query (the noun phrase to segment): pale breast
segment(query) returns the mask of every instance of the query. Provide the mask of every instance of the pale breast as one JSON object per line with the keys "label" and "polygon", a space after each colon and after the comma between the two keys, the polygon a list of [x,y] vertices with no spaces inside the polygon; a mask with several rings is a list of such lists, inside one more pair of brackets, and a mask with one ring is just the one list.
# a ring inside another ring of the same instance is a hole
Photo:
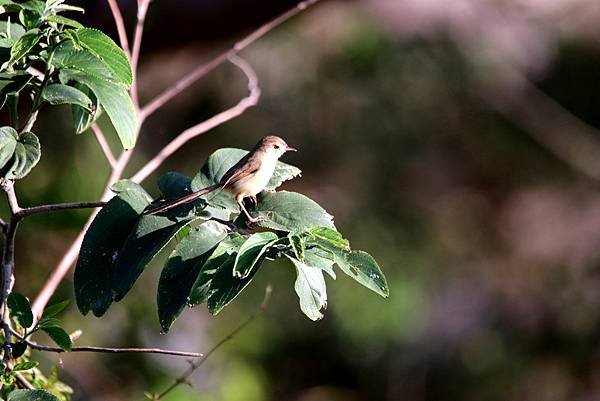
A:
{"label": "pale breast", "polygon": [[253,196],[263,191],[273,174],[278,159],[263,158],[261,166],[255,173],[246,178],[235,183],[233,187],[234,192],[239,193],[243,192],[245,196]]}

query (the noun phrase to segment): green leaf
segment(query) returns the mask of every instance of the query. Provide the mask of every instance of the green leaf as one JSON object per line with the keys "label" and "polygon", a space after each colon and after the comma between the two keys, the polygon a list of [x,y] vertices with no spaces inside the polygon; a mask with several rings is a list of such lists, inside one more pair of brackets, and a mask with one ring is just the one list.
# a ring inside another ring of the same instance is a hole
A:
{"label": "green leaf", "polygon": [[331,257],[331,255],[326,252],[316,248],[312,248],[305,251],[303,261],[306,265],[320,269],[327,273],[331,277],[336,280],[336,275],[333,269],[334,262]]}
{"label": "green leaf", "polygon": [[361,284],[375,292],[383,297],[389,297],[389,290],[386,279],[374,258],[366,252],[360,251],[353,251],[349,252],[345,252],[343,258],[335,258],[336,263],[346,274],[354,279]]}
{"label": "green leaf", "polygon": [[17,132],[14,128],[6,126],[0,128],[0,168],[4,167],[13,155],[17,144],[17,140],[18,136]]}
{"label": "green leaf", "polygon": [[251,214],[257,216],[263,217],[266,219],[258,223],[262,227],[289,232],[300,232],[316,226],[321,226],[335,229],[333,222],[333,217],[314,201],[304,195],[293,192],[282,191],[273,193],[264,193],[259,196],[258,205]]}
{"label": "green leaf", "polygon": [[8,395],[8,401],[59,401],[59,399],[53,395],[43,390],[12,390]]}
{"label": "green leaf", "polygon": [[326,227],[317,226],[311,228],[307,231],[312,237],[326,241],[335,247],[344,249],[349,250],[350,248],[348,241],[342,237],[341,233],[333,229]]}
{"label": "green leaf", "polygon": [[289,233],[287,237],[291,248],[296,258],[301,261],[304,261],[305,244],[303,239],[299,234]]}
{"label": "green leaf", "polygon": [[42,317],[38,323],[36,328],[37,328],[41,329],[45,327],[49,327],[60,326],[62,322],[58,319],[53,317]]}
{"label": "green leaf", "polygon": [[226,239],[220,242],[216,249],[202,268],[199,275],[193,285],[189,296],[188,303],[191,306],[195,306],[206,301],[210,293],[210,285],[213,277],[219,267],[233,254],[238,250],[247,238],[237,233],[230,233]]}
{"label": "green leaf", "polygon": [[110,200],[100,211],[91,224],[84,237],[75,270],[74,277],[75,293],[77,305],[82,314],[86,314],[91,310],[97,317],[104,314],[112,302],[112,278],[115,262],[121,251],[122,246],[135,226],[141,213],[152,199],[144,192],[131,189],[121,192]]}
{"label": "green leaf", "polygon": [[11,66],[22,58],[26,56],[41,39],[40,32],[28,32],[19,38],[14,44],[11,49],[11,58],[2,69],[6,68]]}
{"label": "green leaf", "polygon": [[15,366],[11,369],[14,371],[23,371],[32,369],[38,366],[40,362],[34,361],[23,361],[13,365]]}
{"label": "green leaf", "polygon": [[72,348],[72,343],[71,339],[69,335],[63,328],[56,326],[51,326],[47,327],[42,327],[41,330],[45,332],[56,344],[60,348],[65,351],[70,352]]}
{"label": "green leaf", "polygon": [[[248,153],[248,151],[232,148],[224,148],[218,150],[211,154],[199,172],[192,180],[192,190],[196,191],[219,182],[225,173],[244,156]],[[283,182],[299,175],[301,171],[295,167],[278,161],[275,170],[275,171],[266,189],[273,190]],[[204,197],[209,204],[217,206],[223,207],[236,214],[240,212],[239,206],[231,194],[225,191],[217,191],[208,194]]]}
{"label": "green leaf", "polygon": [[20,179],[25,177],[39,161],[41,154],[41,149],[39,141],[36,135],[30,132],[22,132],[17,140],[11,166],[8,164],[5,166],[6,170],[5,178],[10,179]]}
{"label": "green leaf", "polygon": [[72,104],[80,106],[90,112],[92,107],[92,101],[85,93],[74,87],[61,84],[52,84],[45,87],[42,96],[44,100],[53,105],[66,104]]}
{"label": "green leaf", "polygon": [[126,240],[117,258],[113,280],[114,299],[118,301],[122,299],[132,287],[135,282],[148,264],[161,249],[175,236],[177,232],[198,217],[194,216],[176,219],[167,217],[160,215],[142,215]]}
{"label": "green leaf", "polygon": [[45,309],[42,315],[42,317],[49,318],[55,317],[56,316],[66,309],[70,303],[69,299],[64,301],[60,302],[47,307]]}
{"label": "green leaf", "polygon": [[220,242],[227,237],[228,227],[215,221],[208,221],[193,230],[179,242],[169,258],[161,274],[158,286],[157,301],[159,319],[163,332],[167,332],[186,304],[194,283],[206,262]]}
{"label": "green leaf", "polygon": [[[76,70],[104,80],[113,82],[115,85],[123,87],[113,76],[109,69],[93,54],[86,50],[76,47],[74,42],[70,40],[65,40],[58,45],[54,51],[52,61],[53,66],[59,70]],[[63,77],[60,81],[64,81]]]}
{"label": "green leaf", "polygon": [[295,267],[297,272],[297,278],[294,285],[295,291],[299,297],[300,307],[304,314],[312,320],[316,321],[323,318],[322,309],[326,309],[327,303],[326,285],[323,275],[322,270],[307,265],[296,259],[286,255],[291,260]]}
{"label": "green leaf", "polygon": [[91,90],[90,88],[82,84],[76,83],[72,86],[86,95],[91,100],[91,107],[87,108],[74,105],[71,108],[74,128],[76,134],[80,134],[86,131],[99,116],[101,112],[101,108],[97,98]]}
{"label": "green leaf", "polygon": [[259,232],[251,235],[243,244],[239,249],[234,263],[233,274],[236,278],[246,278],[253,269],[256,264],[259,263],[266,250],[275,242],[278,240],[278,236],[272,232]]}
{"label": "green leaf", "polygon": [[80,71],[69,69],[63,69],[60,73],[61,81],[75,81],[83,84],[89,87],[95,95],[110,119],[120,139],[124,149],[130,149],[135,145],[137,132],[137,118],[133,104],[125,87],[107,80]]}
{"label": "green leaf", "polygon": [[18,322],[20,326],[24,328],[30,328],[33,324],[33,316],[30,303],[28,299],[23,295],[19,293],[13,292],[8,295],[7,304],[9,309],[12,317]]}
{"label": "green leaf", "polygon": [[128,179],[121,179],[113,184],[110,188],[114,193],[118,194],[122,192],[129,191],[129,190],[138,191],[146,195],[147,199],[151,200],[151,197],[141,185],[135,182]]}
{"label": "green leaf", "polygon": [[83,28],[75,31],[79,43],[85,48],[100,59],[105,66],[110,70],[114,78],[121,83],[129,87],[132,82],[132,71],[127,57],[123,50],[109,37],[100,31],[95,29],[87,28]]}
{"label": "green leaf", "polygon": [[76,28],[83,28],[83,25],[78,22],[78,21],[58,15],[51,15],[46,18],[47,22],[51,22],[68,26]]}
{"label": "green leaf", "polygon": [[236,256],[231,254],[217,269],[211,279],[209,286],[209,293],[207,305],[210,313],[214,315],[218,314],[221,310],[237,297],[241,292],[251,281],[260,268],[263,263],[256,263],[246,277],[242,279],[233,276],[233,268],[235,264]]}

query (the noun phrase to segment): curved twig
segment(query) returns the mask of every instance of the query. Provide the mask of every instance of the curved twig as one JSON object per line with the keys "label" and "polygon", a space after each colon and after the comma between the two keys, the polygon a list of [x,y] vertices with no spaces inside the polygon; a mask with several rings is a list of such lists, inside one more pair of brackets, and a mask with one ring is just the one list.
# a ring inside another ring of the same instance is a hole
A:
{"label": "curved twig", "polygon": [[140,109],[140,120],[142,121],[195,82],[218,66],[232,57],[281,24],[316,3],[320,0],[307,0],[299,3],[293,8],[266,23],[236,43],[228,50],[220,54],[208,62],[197,67],[173,85],[161,93]]}
{"label": "curved twig", "polygon": [[91,201],[85,202],[64,203],[43,205],[26,208],[21,208],[18,212],[14,214],[14,218],[18,219],[22,219],[30,215],[49,212],[67,210],[77,209],[92,208],[96,208],[104,206],[106,202],[102,201]]}
{"label": "curved twig", "polygon": [[158,168],[165,160],[190,140],[210,130],[215,127],[241,115],[249,108],[256,105],[261,95],[257,76],[250,64],[238,56],[232,56],[228,59],[243,72],[248,80],[249,95],[241,100],[234,106],[198,124],[188,128],[180,133],[155,156],[141,168],[138,172],[134,174],[131,180],[138,183],[142,181]]}

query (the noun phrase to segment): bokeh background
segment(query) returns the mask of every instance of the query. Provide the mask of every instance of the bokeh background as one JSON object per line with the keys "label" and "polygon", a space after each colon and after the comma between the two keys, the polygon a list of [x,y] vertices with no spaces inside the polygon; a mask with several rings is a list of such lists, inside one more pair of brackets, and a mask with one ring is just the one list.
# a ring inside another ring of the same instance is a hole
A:
{"label": "bokeh background", "polygon": [[[72,304],[65,317],[67,329],[84,331],[77,343],[111,346],[154,346],[196,351],[208,350],[258,307],[267,282],[275,288],[268,311],[217,352],[192,378],[192,387],[182,386],[165,400],[265,401],[470,400],[592,401],[600,398],[600,3],[595,0],[364,0],[360,1],[325,1],[275,30],[241,53],[257,70],[263,95],[257,107],[191,142],[143,183],[155,195],[157,176],[170,170],[194,175],[210,152],[222,146],[249,148],[265,133],[276,132],[301,151],[284,159],[303,169],[303,177],[285,184],[285,188],[308,194],[336,216],[336,224],[356,249],[368,250],[379,262],[388,278],[391,296],[385,301],[344,276],[328,281],[329,305],[325,319],[315,324],[301,315],[293,289],[294,269],[286,264],[268,264],[241,297],[214,318],[202,306],[184,312],[168,335],[160,335],[155,303],[157,279],[168,252],[161,253],[122,303],[113,305],[104,318],[82,317]],[[293,1],[228,1],[154,0],[148,15],[139,74],[142,102],[254,28],[292,5]],[[39,167],[16,187],[23,205],[98,198],[109,170],[92,134],[73,135],[67,108],[44,113],[37,130],[44,152]],[[184,360],[162,356],[77,354],[58,356],[40,355],[46,365],[62,365],[61,378],[76,389],[74,400],[142,400],[144,391],[161,391],[188,366]],[[183,129],[230,106],[246,94],[246,80],[233,66],[223,65],[152,116],[143,127],[131,173]],[[17,290],[33,297],[85,221],[88,212],[63,212],[32,217],[22,224],[17,246]],[[86,0],[86,23],[116,33],[105,0]],[[119,1],[130,28],[135,18],[135,0]],[[55,300],[74,299],[70,276],[56,294]]]}

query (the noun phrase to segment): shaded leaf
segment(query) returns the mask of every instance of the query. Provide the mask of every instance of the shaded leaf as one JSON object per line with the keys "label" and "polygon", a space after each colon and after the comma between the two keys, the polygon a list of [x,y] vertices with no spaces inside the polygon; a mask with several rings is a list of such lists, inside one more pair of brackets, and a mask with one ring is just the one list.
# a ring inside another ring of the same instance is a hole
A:
{"label": "shaded leaf", "polygon": [[316,248],[312,248],[305,251],[304,256],[304,263],[309,266],[321,269],[334,279],[336,279],[336,275],[333,268],[334,262],[330,254],[326,252]]}
{"label": "shaded leaf", "polygon": [[66,104],[72,104],[80,106],[90,112],[92,107],[92,101],[85,93],[74,87],[61,84],[52,84],[45,87],[42,96],[44,100],[53,105]]}
{"label": "shaded leaf", "polygon": [[43,390],[12,390],[8,395],[7,401],[59,401],[57,397]]}
{"label": "shaded leaf", "polygon": [[9,309],[12,317],[18,322],[20,326],[24,328],[30,328],[33,324],[33,315],[30,303],[28,299],[23,295],[19,293],[13,292],[8,295],[7,304]]}
{"label": "shaded leaf", "polygon": [[63,328],[56,326],[50,326],[48,327],[42,327],[41,330],[45,332],[56,344],[59,347],[63,350],[69,352],[72,348],[72,342],[69,335]]}
{"label": "shaded leaf", "polygon": [[205,302],[210,294],[210,284],[213,277],[217,270],[230,256],[236,252],[244,242],[246,238],[237,233],[230,233],[226,239],[220,242],[216,249],[202,268],[196,280],[193,285],[189,296],[188,303],[192,307]]}
{"label": "shaded leaf", "polygon": [[22,132],[17,141],[12,159],[12,164],[7,164],[7,171],[5,175],[6,179],[21,179],[27,175],[39,161],[41,154],[41,149],[39,141],[36,135],[30,132]]}
{"label": "shaded leaf", "polygon": [[163,331],[166,332],[183,309],[187,302],[193,285],[204,265],[217,246],[227,235],[228,227],[215,221],[207,221],[192,231],[179,242],[169,258],[161,274],[158,287],[157,299],[159,320]]}
{"label": "shaded leaf", "polygon": [[20,341],[13,344],[11,344],[11,356],[16,359],[20,357],[24,354],[27,349],[27,345],[24,341]]}
{"label": "shaded leaf", "polygon": [[0,168],[4,167],[6,164],[12,157],[16,147],[18,134],[14,128],[6,126],[8,127],[0,127]]}
{"label": "shaded leaf", "polygon": [[297,278],[294,285],[295,291],[299,298],[300,307],[304,314],[314,321],[324,318],[321,310],[327,308],[327,298],[325,281],[323,275],[322,270],[314,267],[309,266],[296,259],[286,255],[292,262],[296,268]]}
{"label": "shaded leaf", "polygon": [[252,214],[258,216],[263,217],[266,219],[258,223],[262,227],[289,232],[300,232],[316,226],[321,226],[335,229],[333,222],[333,216],[327,213],[324,209],[311,199],[299,193],[284,191],[272,193],[264,193],[260,195],[258,204]]}
{"label": "shaded leaf", "polygon": [[135,226],[139,216],[149,203],[151,198],[144,192],[135,190],[127,190],[120,193],[109,201],[100,211],[91,224],[84,237],[74,274],[75,293],[77,305],[82,314],[86,314],[91,310],[97,317],[104,314],[112,302],[112,276],[114,269],[114,265],[123,244]]}
{"label": "shaded leaf", "polygon": [[159,215],[142,215],[128,237],[125,241],[117,258],[113,280],[114,299],[117,301],[121,300],[131,288],[146,266],[163,247],[175,236],[177,232],[196,218],[195,216],[183,218],[175,219]]}
{"label": "shaded leaf", "polygon": [[272,232],[259,232],[251,235],[242,245],[239,249],[234,263],[233,274],[236,278],[246,278],[261,258],[270,245],[278,240],[278,236]]}
{"label": "shaded leaf", "polygon": [[72,85],[86,95],[91,100],[91,108],[85,108],[74,104],[71,108],[74,128],[76,134],[80,134],[86,131],[99,116],[101,111],[100,105],[97,98],[91,90],[90,88],[82,84],[76,83]]}

